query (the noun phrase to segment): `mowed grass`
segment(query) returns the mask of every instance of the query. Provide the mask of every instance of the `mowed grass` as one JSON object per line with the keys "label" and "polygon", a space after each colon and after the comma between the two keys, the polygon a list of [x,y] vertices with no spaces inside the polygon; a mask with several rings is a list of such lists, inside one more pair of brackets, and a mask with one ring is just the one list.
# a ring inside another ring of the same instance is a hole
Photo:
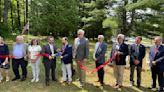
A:
{"label": "mowed grass", "polygon": [[[0,92],[121,92],[153,92],[153,90],[148,90],[147,88],[151,83],[151,76],[150,71],[145,70],[148,66],[146,63],[146,59],[144,59],[144,62],[142,74],[142,81],[141,88],[134,87],[132,88],[129,87],[129,76],[130,76],[129,72],[129,68],[127,68],[125,70],[124,77],[124,81],[123,83],[124,87],[118,90],[112,88],[112,86],[115,82],[115,80],[113,74],[113,68],[109,66],[106,66],[104,67],[105,71],[105,76],[104,80],[105,84],[104,88],[100,87],[95,87],[99,85],[99,83],[95,82],[98,80],[97,75],[97,73],[91,74],[88,71],[86,74],[86,83],[84,87],[85,88],[80,88],[79,81],[77,81],[78,75],[76,71],[76,74],[73,78],[73,83],[70,85],[60,83],[62,76],[61,66],[61,62],[59,58],[57,60],[56,71],[56,75],[58,80],[59,80],[58,82],[54,82],[50,81],[50,86],[45,86],[45,73],[43,65],[43,63],[41,63],[40,68],[40,81],[37,83],[31,83],[32,75],[30,63],[27,68],[28,70],[28,75],[26,81],[21,82],[20,80],[16,81],[11,81],[7,82],[3,81],[4,82],[0,83]],[[86,66],[87,66],[89,70],[91,70],[95,68],[95,63],[92,58],[93,51],[95,43],[91,41],[90,46],[90,54],[89,59]],[[108,49],[106,56],[106,60],[107,58],[108,60],[111,47],[109,44]],[[59,46],[60,48],[61,44],[60,40],[55,41],[55,42],[58,48]],[[14,75],[12,71],[12,68],[10,68],[10,72],[11,80],[14,76]],[[76,70],[76,64],[74,60],[74,69]],[[73,40],[70,40],[71,44],[73,43]],[[135,78],[134,78],[136,81],[136,71],[135,74]],[[41,43],[41,44],[45,44],[45,42]],[[22,73],[20,68],[20,74]],[[126,66],[128,67],[128,65]]]}

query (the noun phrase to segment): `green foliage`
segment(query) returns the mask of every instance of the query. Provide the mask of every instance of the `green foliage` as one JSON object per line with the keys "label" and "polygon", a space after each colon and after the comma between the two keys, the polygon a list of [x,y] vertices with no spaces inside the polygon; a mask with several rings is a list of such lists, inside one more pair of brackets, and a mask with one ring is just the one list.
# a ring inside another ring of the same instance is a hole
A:
{"label": "green foliage", "polygon": [[164,0],[139,0],[135,3],[132,3],[125,6],[127,7],[125,7],[127,11],[131,11],[136,10],[145,11],[145,13],[139,14],[141,15],[135,14],[135,25],[133,29],[134,29],[133,31],[135,32],[132,32],[136,34],[136,35],[140,34],[138,35],[143,35],[147,37],[150,37],[156,35],[164,35],[164,26],[163,28],[164,22],[163,23],[164,19],[164,13],[163,15],[164,9],[163,11]]}
{"label": "green foliage", "polygon": [[81,2],[80,5],[81,5],[80,8],[80,12],[82,12],[80,16],[81,18],[81,23],[80,27],[84,29],[85,30],[87,34],[86,34],[88,38],[92,38],[90,37],[94,38],[97,37],[98,34],[105,34],[106,29],[104,28],[103,27],[102,23],[103,21],[106,17],[106,9],[105,5],[107,5],[107,0],[92,0],[89,2],[85,2],[87,3]]}
{"label": "green foliage", "polygon": [[79,20],[77,7],[77,3],[76,0],[46,0],[48,1],[42,0],[36,0],[32,2],[32,7],[31,11],[32,13],[30,22],[31,24],[31,29],[32,33],[39,34],[41,33],[45,35],[49,35],[51,33],[56,36],[67,36],[72,32],[76,31],[77,29],[78,24]]}

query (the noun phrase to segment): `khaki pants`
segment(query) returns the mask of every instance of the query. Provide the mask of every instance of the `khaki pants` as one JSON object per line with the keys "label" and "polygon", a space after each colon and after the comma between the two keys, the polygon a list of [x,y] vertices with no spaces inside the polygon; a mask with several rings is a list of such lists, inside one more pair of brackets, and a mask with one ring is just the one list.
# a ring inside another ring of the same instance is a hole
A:
{"label": "khaki pants", "polygon": [[3,75],[1,75],[5,73],[6,81],[9,81],[9,69],[6,69],[0,68],[0,83],[3,79]]}
{"label": "khaki pants", "polygon": [[113,70],[115,78],[116,78],[116,83],[121,86],[122,86],[123,81],[123,77],[124,73],[125,65],[118,65],[114,64]]}
{"label": "khaki pants", "polygon": [[73,65],[69,64],[66,64],[62,63],[62,77],[63,75],[62,79],[63,81],[67,81],[67,78],[70,83],[72,80],[72,71],[71,66]]}
{"label": "khaki pants", "polygon": [[[85,70],[81,69],[79,64],[77,62],[77,68],[79,77],[79,81],[82,83],[84,83],[86,79],[86,74]],[[79,62],[85,66],[87,64],[82,61]]]}

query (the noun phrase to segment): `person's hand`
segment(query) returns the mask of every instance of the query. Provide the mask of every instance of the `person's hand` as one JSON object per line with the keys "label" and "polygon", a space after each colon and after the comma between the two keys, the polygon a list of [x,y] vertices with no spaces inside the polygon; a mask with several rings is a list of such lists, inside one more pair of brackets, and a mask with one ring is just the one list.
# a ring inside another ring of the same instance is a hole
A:
{"label": "person's hand", "polygon": [[52,54],[51,56],[52,58],[57,56],[55,55],[57,54]]}
{"label": "person's hand", "polygon": [[122,55],[123,53],[119,51],[117,51],[117,55]]}
{"label": "person's hand", "polygon": [[156,65],[156,61],[152,61],[152,64],[155,65]]}
{"label": "person's hand", "polygon": [[84,61],[82,62],[85,62],[86,64],[87,60],[86,58],[82,60]]}
{"label": "person's hand", "polygon": [[61,59],[63,59],[63,56],[60,56]]}
{"label": "person's hand", "polygon": [[51,56],[48,57],[50,61],[51,60],[54,58]]}
{"label": "person's hand", "polygon": [[57,52],[60,52],[61,50],[62,49],[57,49]]}
{"label": "person's hand", "polygon": [[29,55],[27,56],[30,61],[31,57],[31,56]]}
{"label": "person's hand", "polygon": [[5,60],[5,64],[8,64],[10,62],[7,60]]}
{"label": "person's hand", "polygon": [[24,55],[24,59],[27,60],[28,58],[27,54],[25,57]]}
{"label": "person's hand", "polygon": [[32,59],[31,60],[32,63],[36,63],[36,60]]}
{"label": "person's hand", "polygon": [[134,60],[134,64],[137,65],[139,64],[139,62],[136,58],[136,60]]}
{"label": "person's hand", "polygon": [[94,61],[97,61],[96,57],[95,59],[94,57]]}

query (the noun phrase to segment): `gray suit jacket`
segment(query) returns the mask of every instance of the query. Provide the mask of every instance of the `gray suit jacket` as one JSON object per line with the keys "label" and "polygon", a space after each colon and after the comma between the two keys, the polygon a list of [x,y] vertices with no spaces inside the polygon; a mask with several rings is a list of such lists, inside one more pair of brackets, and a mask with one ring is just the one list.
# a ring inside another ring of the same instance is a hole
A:
{"label": "gray suit jacket", "polygon": [[[52,53],[51,49],[50,48],[49,44],[47,44],[42,47],[42,52],[40,53],[44,54],[48,54],[51,55]],[[48,59],[50,58],[46,57],[43,57],[43,63],[51,60]],[[53,45],[54,50],[54,54],[58,53],[57,52],[56,49],[56,47],[57,46]],[[52,60],[51,61],[56,61],[56,57]]]}
{"label": "gray suit jacket", "polygon": [[[94,53],[94,57],[98,60],[96,62],[100,64],[104,63],[105,61],[105,54],[107,49],[107,45],[104,41],[100,46],[97,47],[97,49],[95,49]],[[96,46],[95,45],[95,47],[96,47]]]}
{"label": "gray suit jacket", "polygon": [[87,38],[83,38],[78,41],[80,42],[76,48],[75,53],[76,51],[75,55],[75,59],[78,60],[82,61],[83,59],[88,58],[89,54],[89,43]]}

